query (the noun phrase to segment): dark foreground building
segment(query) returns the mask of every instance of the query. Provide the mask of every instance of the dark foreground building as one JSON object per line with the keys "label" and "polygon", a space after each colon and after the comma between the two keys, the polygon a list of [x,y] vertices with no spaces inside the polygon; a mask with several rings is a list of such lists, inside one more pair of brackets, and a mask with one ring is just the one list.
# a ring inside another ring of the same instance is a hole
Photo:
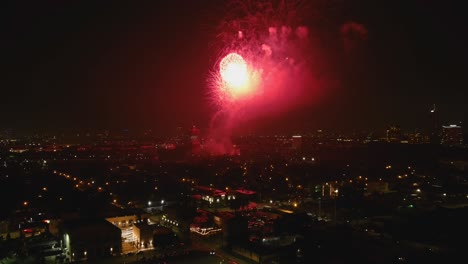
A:
{"label": "dark foreground building", "polygon": [[121,230],[104,219],[79,219],[75,220],[64,222],[62,229],[67,256],[72,260],[89,259],[112,255],[121,252]]}

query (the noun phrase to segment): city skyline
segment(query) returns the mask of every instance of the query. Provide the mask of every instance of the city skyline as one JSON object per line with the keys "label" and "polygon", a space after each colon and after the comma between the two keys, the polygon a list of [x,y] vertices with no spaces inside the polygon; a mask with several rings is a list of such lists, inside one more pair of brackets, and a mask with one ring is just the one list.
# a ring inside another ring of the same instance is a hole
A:
{"label": "city skyline", "polygon": [[465,256],[466,243],[463,231],[468,220],[468,91],[468,58],[466,30],[468,19],[462,4],[436,1],[314,0],[176,0],[168,1],[12,1],[0,9],[0,55],[4,64],[0,109],[0,223],[0,263],[112,263],[257,264],[300,263],[453,263]]}

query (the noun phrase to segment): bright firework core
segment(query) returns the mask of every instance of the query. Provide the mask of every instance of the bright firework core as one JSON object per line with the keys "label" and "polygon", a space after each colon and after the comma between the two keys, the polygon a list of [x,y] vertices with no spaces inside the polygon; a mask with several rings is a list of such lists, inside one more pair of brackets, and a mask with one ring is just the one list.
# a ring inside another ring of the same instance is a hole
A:
{"label": "bright firework core", "polygon": [[244,59],[239,55],[235,53],[231,53],[224,57],[220,63],[220,73],[224,82],[229,86],[234,89],[238,89],[246,85],[248,77],[247,74],[247,65]]}
{"label": "bright firework core", "polygon": [[219,69],[222,81],[221,90],[233,99],[238,99],[245,96],[249,95],[252,91],[252,85],[250,82],[250,76],[247,63],[242,56],[236,53],[230,53],[223,58],[220,63],[220,69]]}

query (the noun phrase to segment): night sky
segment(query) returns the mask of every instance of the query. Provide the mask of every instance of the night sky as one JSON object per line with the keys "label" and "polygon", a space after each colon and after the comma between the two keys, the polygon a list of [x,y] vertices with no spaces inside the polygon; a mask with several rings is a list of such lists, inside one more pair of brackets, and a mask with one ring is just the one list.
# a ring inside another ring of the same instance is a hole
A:
{"label": "night sky", "polygon": [[[188,0],[184,1],[15,1],[10,5],[2,4],[0,31],[2,35],[0,45],[2,65],[0,116],[0,127],[24,131],[41,130],[46,131],[84,129],[152,129],[161,134],[172,133],[177,126],[188,127],[194,124],[205,128],[216,109],[209,101],[206,80],[217,59],[216,46],[216,28],[226,11],[224,1]],[[467,94],[468,82],[467,17],[460,1],[379,1],[320,1],[311,2],[312,8],[305,20],[320,54],[318,65],[323,65],[332,86],[321,88],[320,97],[309,104],[290,109],[286,112],[265,117],[245,124],[249,131],[267,131],[290,132],[312,129],[367,129],[383,131],[388,124],[395,123],[406,129],[425,128],[429,125],[428,112],[434,102],[439,106],[442,123],[448,124],[467,120],[468,113]],[[351,36],[352,50],[344,48],[345,37],[340,30],[343,25],[351,22],[362,25],[366,32],[365,36]]]}

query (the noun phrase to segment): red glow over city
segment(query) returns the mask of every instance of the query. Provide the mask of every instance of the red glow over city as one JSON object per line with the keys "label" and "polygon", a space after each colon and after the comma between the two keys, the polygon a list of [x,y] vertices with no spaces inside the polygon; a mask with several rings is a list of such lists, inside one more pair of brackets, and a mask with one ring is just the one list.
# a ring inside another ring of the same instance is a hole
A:
{"label": "red glow over city", "polygon": [[323,71],[319,62],[314,55],[320,51],[309,36],[309,29],[297,15],[300,4],[294,1],[288,4],[275,4],[267,1],[260,3],[256,1],[233,1],[230,11],[223,20],[219,28],[218,36],[220,49],[214,66],[210,71],[208,79],[209,95],[217,108],[210,121],[208,147],[211,153],[220,154],[235,153],[231,140],[231,134],[246,123],[263,117],[279,115],[304,105],[309,105],[317,100],[318,91],[326,86],[328,78],[323,74],[316,74]]}

